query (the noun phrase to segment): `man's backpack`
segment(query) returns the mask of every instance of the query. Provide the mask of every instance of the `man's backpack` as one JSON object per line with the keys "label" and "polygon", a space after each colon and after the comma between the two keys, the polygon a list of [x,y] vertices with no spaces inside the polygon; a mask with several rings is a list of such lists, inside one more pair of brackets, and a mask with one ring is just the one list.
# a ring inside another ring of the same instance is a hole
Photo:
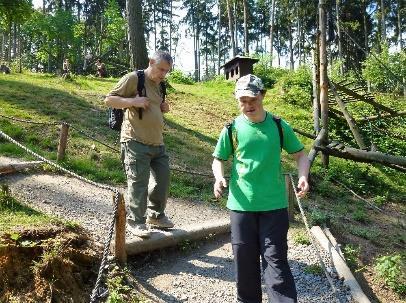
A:
{"label": "man's backpack", "polygon": [[[109,127],[114,130],[121,130],[121,126],[123,122],[124,113],[125,109],[121,109],[109,108],[109,112],[108,123]],[[137,84],[137,91],[139,96],[146,96],[145,85],[145,75],[144,70],[137,70],[138,83]],[[161,102],[165,102],[166,92],[166,86],[165,82],[161,82],[160,85],[161,92],[163,97],[163,101]],[[138,109],[139,117],[141,120],[142,118],[142,108]]]}
{"label": "man's backpack", "polygon": [[[277,116],[272,115],[272,118],[275,123],[276,123],[278,130],[280,142],[280,149],[282,152],[283,144],[283,132],[281,122],[281,118]],[[228,133],[229,138],[231,145],[232,150],[232,154],[234,154],[234,148],[233,137],[232,128],[234,123],[234,119],[233,121],[226,124],[226,126]]]}

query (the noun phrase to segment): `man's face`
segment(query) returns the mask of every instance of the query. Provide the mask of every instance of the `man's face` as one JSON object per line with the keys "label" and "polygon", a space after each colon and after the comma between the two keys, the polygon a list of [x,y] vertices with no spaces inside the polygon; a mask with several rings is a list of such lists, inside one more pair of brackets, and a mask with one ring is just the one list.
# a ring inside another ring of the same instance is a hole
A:
{"label": "man's face", "polygon": [[241,112],[249,118],[253,118],[253,119],[262,117],[263,111],[263,103],[262,103],[264,96],[261,92],[256,97],[252,97],[244,96],[239,98],[239,107]]}
{"label": "man's face", "polygon": [[157,83],[164,81],[166,75],[171,69],[171,64],[164,60],[162,60],[158,63],[157,64],[155,60],[151,59],[150,62],[150,71],[149,78],[153,81]]}

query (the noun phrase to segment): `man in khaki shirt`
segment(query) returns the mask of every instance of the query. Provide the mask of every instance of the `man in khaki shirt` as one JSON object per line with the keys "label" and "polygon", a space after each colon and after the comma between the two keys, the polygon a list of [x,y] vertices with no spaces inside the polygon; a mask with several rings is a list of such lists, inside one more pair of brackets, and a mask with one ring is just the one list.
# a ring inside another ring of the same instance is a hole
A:
{"label": "man in khaki shirt", "polygon": [[[130,212],[127,222],[127,229],[135,235],[144,238],[151,236],[146,224],[159,228],[172,228],[174,225],[164,212],[167,200],[169,188],[169,159],[166,153],[163,138],[163,113],[169,112],[169,104],[163,101],[163,96],[160,88],[160,84],[172,67],[173,60],[168,52],[157,51],[149,61],[149,67],[144,70],[145,76],[145,96],[139,96],[137,90],[138,77],[136,72],[132,72],[124,76],[107,96],[104,101],[109,107],[125,109],[120,139],[121,145],[121,156],[127,177]],[[153,188],[148,191],[149,178],[151,171],[155,181]],[[142,109],[142,116],[138,113]]]}

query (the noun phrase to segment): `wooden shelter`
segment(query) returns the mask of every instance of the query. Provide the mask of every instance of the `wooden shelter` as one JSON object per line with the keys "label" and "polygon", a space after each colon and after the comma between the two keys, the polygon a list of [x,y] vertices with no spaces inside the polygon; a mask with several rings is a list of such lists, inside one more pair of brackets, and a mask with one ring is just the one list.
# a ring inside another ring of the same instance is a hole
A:
{"label": "wooden shelter", "polygon": [[232,59],[224,64],[219,68],[224,68],[224,73],[226,80],[237,80],[241,77],[248,74],[252,74],[253,72],[253,64],[254,64],[260,60],[248,57],[241,56],[237,56]]}

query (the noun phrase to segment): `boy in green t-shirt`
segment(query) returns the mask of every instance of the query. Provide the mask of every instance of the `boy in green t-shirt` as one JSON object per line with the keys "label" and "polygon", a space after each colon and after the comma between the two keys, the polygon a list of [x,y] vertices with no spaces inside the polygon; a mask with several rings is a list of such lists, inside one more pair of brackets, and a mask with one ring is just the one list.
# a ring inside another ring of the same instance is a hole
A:
{"label": "boy in green t-shirt", "polygon": [[301,144],[297,138],[289,124],[265,111],[263,107],[263,100],[266,92],[260,78],[253,75],[246,75],[237,81],[235,91],[241,113],[230,125],[222,130],[213,155],[214,159],[212,167],[215,178],[214,195],[219,198],[227,186],[227,182],[224,177],[224,166],[223,162],[233,155],[229,194],[227,206],[230,210],[231,224],[231,239],[235,264],[238,302],[247,303],[262,303],[260,257],[262,264],[268,297],[272,303],[297,302],[297,295],[294,281],[287,259],[287,234],[289,225],[288,218],[284,179],[281,172],[281,148],[293,155],[297,163],[299,178],[298,184],[299,196],[304,196],[309,188],[308,182],[309,162]]}

